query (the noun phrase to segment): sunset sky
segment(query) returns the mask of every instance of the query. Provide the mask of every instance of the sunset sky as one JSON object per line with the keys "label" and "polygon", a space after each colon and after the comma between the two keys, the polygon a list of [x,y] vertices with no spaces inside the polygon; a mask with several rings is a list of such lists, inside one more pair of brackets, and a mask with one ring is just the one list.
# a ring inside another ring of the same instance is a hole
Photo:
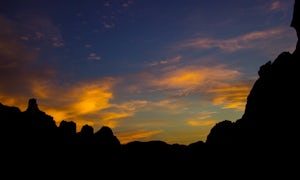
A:
{"label": "sunset sky", "polygon": [[200,140],[205,141],[210,129],[218,122],[225,120],[237,121],[243,114],[247,96],[258,75],[259,67],[269,61],[273,61],[282,51],[294,51],[297,39],[295,30],[290,27],[294,0],[288,0],[161,0],[2,0],[0,8],[0,102],[5,105],[20,107],[23,112],[26,108],[29,98],[36,98],[40,109],[53,117],[58,124],[63,120],[76,122],[78,132],[84,124],[91,125],[96,133],[103,125],[110,127],[121,142],[159,140],[169,143],[189,144]]}

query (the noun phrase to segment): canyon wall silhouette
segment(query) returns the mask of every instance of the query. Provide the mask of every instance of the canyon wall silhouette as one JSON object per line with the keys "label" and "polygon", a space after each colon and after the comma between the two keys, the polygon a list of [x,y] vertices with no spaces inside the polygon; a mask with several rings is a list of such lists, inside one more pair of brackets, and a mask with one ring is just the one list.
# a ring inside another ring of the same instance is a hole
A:
{"label": "canyon wall silhouette", "polygon": [[[259,68],[258,72],[259,76],[248,95],[244,114],[240,119],[233,121],[225,120],[216,124],[211,130],[205,142],[201,141],[195,142],[188,145],[171,144],[161,141],[152,141],[146,142],[134,141],[122,145],[110,127],[104,126],[96,132],[90,125],[83,126],[80,132],[76,132],[76,123],[72,121],[63,121],[57,126],[52,116],[47,114],[39,109],[36,99],[32,98],[28,100],[28,108],[23,112],[17,107],[8,106],[0,103],[0,135],[2,168],[1,172],[13,178],[18,177],[20,172],[23,177],[48,177],[67,177],[71,178],[82,177],[86,179],[97,177],[107,177],[111,179],[119,177],[127,177],[143,179],[148,178],[157,178],[161,177],[178,178],[202,177],[206,176],[213,177],[219,176],[226,177],[242,177],[241,175],[254,178],[258,176],[275,177],[282,175],[286,177],[296,175],[295,165],[298,161],[299,153],[298,104],[300,97],[300,89],[298,85],[300,81],[300,58],[298,44],[293,53],[287,52],[281,52],[274,61],[268,61]],[[291,24],[299,35],[298,22]],[[294,18],[300,19],[294,9]],[[7,173],[12,171],[17,173]]]}

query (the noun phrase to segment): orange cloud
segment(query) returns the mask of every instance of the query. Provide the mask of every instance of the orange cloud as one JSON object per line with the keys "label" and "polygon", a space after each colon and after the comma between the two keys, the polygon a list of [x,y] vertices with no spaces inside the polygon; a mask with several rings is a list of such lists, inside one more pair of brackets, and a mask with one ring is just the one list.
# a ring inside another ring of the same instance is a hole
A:
{"label": "orange cloud", "polygon": [[71,86],[67,86],[61,87],[48,85],[48,95],[40,100],[45,102],[46,106],[41,106],[44,111],[52,115],[57,122],[60,122],[62,120],[70,120],[74,121],[78,123],[77,130],[80,130],[82,126],[85,123],[93,126],[95,130],[100,129],[104,125],[108,126],[112,128],[118,127],[119,120],[128,117],[134,116],[138,109],[144,106],[149,102],[137,100],[114,103],[112,101],[114,98],[114,86],[117,81],[113,78],[102,78],[104,79],[95,80],[87,82],[74,84]]}
{"label": "orange cloud", "polygon": [[[61,87],[57,85],[53,84],[49,84],[47,88],[49,94],[36,98],[48,105],[42,105],[45,111],[52,115],[58,123],[62,120],[72,120],[76,122],[84,121],[88,120],[86,118],[87,115],[93,119],[90,119],[91,122],[95,120],[90,114],[96,114],[105,109],[112,107],[110,102],[113,98],[113,93],[112,88],[114,83],[114,79],[104,79],[106,78],[87,82],[82,82],[67,86],[67,85]],[[81,128],[80,126],[77,128]]]}
{"label": "orange cloud", "polygon": [[110,107],[109,101],[113,98],[113,94],[114,93],[110,92],[109,85],[105,84],[107,86],[101,86],[94,84],[86,84],[73,90],[72,99],[76,100],[77,101],[73,103],[71,107],[75,111],[80,114],[84,114],[93,112],[104,109]]}
{"label": "orange cloud", "polygon": [[[151,72],[136,74],[122,79],[122,93],[133,94],[135,97],[138,94],[143,94],[143,98],[152,97],[156,94],[155,99],[153,98],[149,99],[147,104],[143,108],[149,111],[154,110],[171,114],[184,112],[191,104],[195,103],[195,98],[189,99],[188,97],[194,96],[205,101],[206,105],[222,105],[223,108],[231,108],[241,110],[246,101],[246,97],[250,89],[250,84],[242,82],[243,74],[235,69],[229,68],[224,65],[206,66],[204,65],[200,66],[192,66],[174,67],[170,69],[161,69]],[[227,90],[222,88],[227,88]]]}
{"label": "orange cloud", "polygon": [[176,98],[174,98],[170,97],[172,98],[167,98],[156,102],[152,102],[151,106],[152,105],[157,108],[158,107],[161,111],[163,108],[167,108],[169,110],[174,110],[169,113],[173,114],[176,114],[181,112],[183,112],[178,109],[185,110],[185,106],[186,108],[189,104],[190,106],[190,102],[184,100],[180,100]]}
{"label": "orange cloud", "polygon": [[223,108],[229,108],[236,109],[240,111],[243,111],[245,107],[247,97],[250,91],[250,88],[252,88],[248,85],[243,85],[239,84],[238,86],[234,85],[223,85],[209,90],[208,92],[214,94],[213,99],[213,104],[218,105],[222,105]]}
{"label": "orange cloud", "polygon": [[209,67],[201,66],[197,67],[193,66],[182,67],[172,71],[168,72],[157,78],[152,80],[150,84],[154,86],[157,86],[164,89],[166,88],[173,89],[186,89],[193,88],[201,86],[207,86],[207,83],[212,83],[215,81],[225,81],[233,79],[236,79],[241,74],[236,70],[230,69],[220,65],[216,66],[213,66]]}
{"label": "orange cloud", "polygon": [[193,126],[210,126],[214,125],[217,121],[216,120],[212,120],[212,114],[215,114],[216,112],[203,111],[201,112],[200,112],[198,116],[194,118],[187,120],[187,124]]}
{"label": "orange cloud", "polygon": [[203,121],[202,119],[202,121],[196,120],[188,120],[187,123],[192,126],[210,126],[216,124],[216,120],[207,120]]}

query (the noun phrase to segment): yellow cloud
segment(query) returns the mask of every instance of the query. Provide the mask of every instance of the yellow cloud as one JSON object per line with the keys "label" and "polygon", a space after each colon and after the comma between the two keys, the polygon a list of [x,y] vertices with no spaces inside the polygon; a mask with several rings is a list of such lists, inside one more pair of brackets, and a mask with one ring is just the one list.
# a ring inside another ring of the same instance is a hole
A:
{"label": "yellow cloud", "polygon": [[[37,98],[40,109],[53,117],[57,124],[62,120],[73,121],[78,124],[77,130],[79,130],[83,124],[82,122],[88,122],[89,125],[94,124],[93,120],[94,121],[101,121],[97,115],[99,112],[112,106],[111,102],[110,102],[113,98],[113,86],[116,80],[112,78],[103,78],[85,82],[78,82],[71,85],[66,84],[62,84],[58,85],[52,81],[38,81],[34,79],[32,81],[32,86],[30,86],[32,94],[31,97]],[[18,99],[18,101],[13,98],[16,95],[5,95],[0,99],[2,103],[7,102],[12,105],[24,107],[23,110],[26,108],[28,99],[25,94]]]}
{"label": "yellow cloud", "polygon": [[[107,125],[113,121],[111,120],[123,119],[121,118],[129,117],[134,115],[134,112],[115,112],[111,111],[113,112],[102,112],[101,115],[99,115],[101,118],[102,123],[106,125]],[[116,123],[113,123],[113,126],[109,126],[112,128],[116,127]]]}
{"label": "yellow cloud", "polygon": [[202,83],[205,77],[203,75],[204,72],[200,71],[191,71],[187,69],[182,69],[171,72],[170,72],[166,74],[162,77],[158,79],[154,79],[152,82],[153,85],[156,86],[171,88],[183,88],[193,86],[195,86]]}
{"label": "yellow cloud", "polygon": [[206,83],[212,83],[215,81],[224,81],[236,79],[241,74],[236,70],[230,69],[220,65],[216,66],[206,66],[208,67],[202,66],[198,67],[192,66],[182,67],[169,72],[167,72],[158,78],[154,79],[149,83],[154,86],[158,86],[161,88],[185,89],[202,86],[207,86],[208,84]]}
{"label": "yellow cloud", "polygon": [[240,85],[223,85],[209,90],[208,92],[214,94],[213,99],[213,104],[218,105],[222,105],[224,109],[225,108],[232,108],[242,111],[244,110],[248,94],[249,94],[250,90],[251,87],[246,85],[238,84]]}
{"label": "yellow cloud", "polygon": [[186,66],[178,68],[164,69],[160,71],[159,75],[147,73],[146,77],[144,72],[140,75],[134,76],[144,80],[142,81],[137,81],[134,87],[140,91],[138,92],[146,92],[146,98],[148,93],[156,93],[161,92],[166,96],[161,96],[162,99],[158,99],[147,104],[147,109],[157,109],[157,107],[162,107],[169,112],[182,112],[192,103],[191,99],[182,99],[185,97],[189,97],[195,95],[199,98],[199,104],[201,97],[203,103],[212,103],[209,105],[220,105],[224,108],[228,108],[240,110],[244,109],[246,98],[250,90],[250,84],[241,81],[243,74],[237,70],[228,67],[224,65],[217,65],[213,66]]}
{"label": "yellow cloud", "polygon": [[76,102],[70,106],[77,112],[75,113],[84,114],[89,113],[101,110],[110,107],[109,101],[113,98],[113,93],[108,90],[110,89],[108,89],[93,85],[88,85],[85,87],[83,87],[75,91],[73,99],[76,99]]}
{"label": "yellow cloud", "polygon": [[120,110],[130,112],[134,112],[138,110],[136,109],[143,107],[149,103],[148,101],[144,100],[133,100],[125,102],[118,104],[114,104],[113,107]]}
{"label": "yellow cloud", "polygon": [[214,114],[217,112],[203,111],[201,112],[200,112],[198,116],[192,119],[187,120],[187,124],[191,125],[192,126],[210,126],[216,123],[216,120],[212,120],[212,114]]}
{"label": "yellow cloud", "polygon": [[68,96],[60,96],[55,100],[60,102],[65,105],[52,109],[54,108],[49,109],[45,108],[45,111],[50,112],[56,118],[54,119],[61,118],[57,121],[64,119],[77,121],[79,125],[77,130],[80,130],[82,125],[85,125],[81,122],[91,125],[96,129],[100,128],[104,125],[114,128],[118,126],[118,121],[124,118],[133,116],[138,110],[137,108],[143,107],[148,102],[137,100],[135,101],[121,102],[117,104],[110,102],[113,98],[112,84],[108,82],[104,81],[99,83],[92,82],[81,84],[81,87],[77,87],[67,92]]}
{"label": "yellow cloud", "polygon": [[210,126],[215,124],[217,122],[214,120],[188,120],[187,123],[192,126]]}
{"label": "yellow cloud", "polygon": [[180,108],[184,108],[185,107],[190,103],[182,100],[178,101],[180,100],[173,98],[168,98],[157,102],[155,102],[151,103],[155,106],[158,106],[159,108],[163,108],[167,107],[168,109],[172,109],[172,110]]}

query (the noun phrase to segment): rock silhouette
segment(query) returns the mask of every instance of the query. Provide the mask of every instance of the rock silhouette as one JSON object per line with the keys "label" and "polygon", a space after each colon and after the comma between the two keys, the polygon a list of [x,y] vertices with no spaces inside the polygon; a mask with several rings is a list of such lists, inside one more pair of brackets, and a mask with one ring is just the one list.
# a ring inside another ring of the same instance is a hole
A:
{"label": "rock silhouette", "polygon": [[[254,84],[248,96],[244,114],[241,118],[235,121],[225,120],[216,124],[211,130],[205,142],[199,141],[188,145],[172,144],[160,141],[141,142],[137,141],[121,144],[110,127],[104,126],[95,132],[92,126],[84,125],[80,132],[76,132],[76,122],[61,121],[58,127],[52,117],[39,109],[36,99],[32,98],[28,100],[28,108],[23,112],[17,107],[11,107],[0,103],[1,148],[2,172],[11,178],[18,178],[19,174],[7,173],[12,171],[21,172],[23,177],[38,178],[44,177],[53,178],[79,178],[90,179],[95,177],[112,179],[122,177],[145,179],[162,177],[167,178],[182,178],[186,179],[208,177],[237,178],[278,177],[282,176],[286,179],[297,175],[297,166],[299,155],[299,131],[298,126],[299,116],[297,103],[300,98],[298,83],[300,79],[299,62],[300,64],[298,43],[294,52],[283,52],[273,61],[268,61],[259,68],[258,73],[259,77]],[[299,4],[295,0],[292,24],[299,36]]]}

